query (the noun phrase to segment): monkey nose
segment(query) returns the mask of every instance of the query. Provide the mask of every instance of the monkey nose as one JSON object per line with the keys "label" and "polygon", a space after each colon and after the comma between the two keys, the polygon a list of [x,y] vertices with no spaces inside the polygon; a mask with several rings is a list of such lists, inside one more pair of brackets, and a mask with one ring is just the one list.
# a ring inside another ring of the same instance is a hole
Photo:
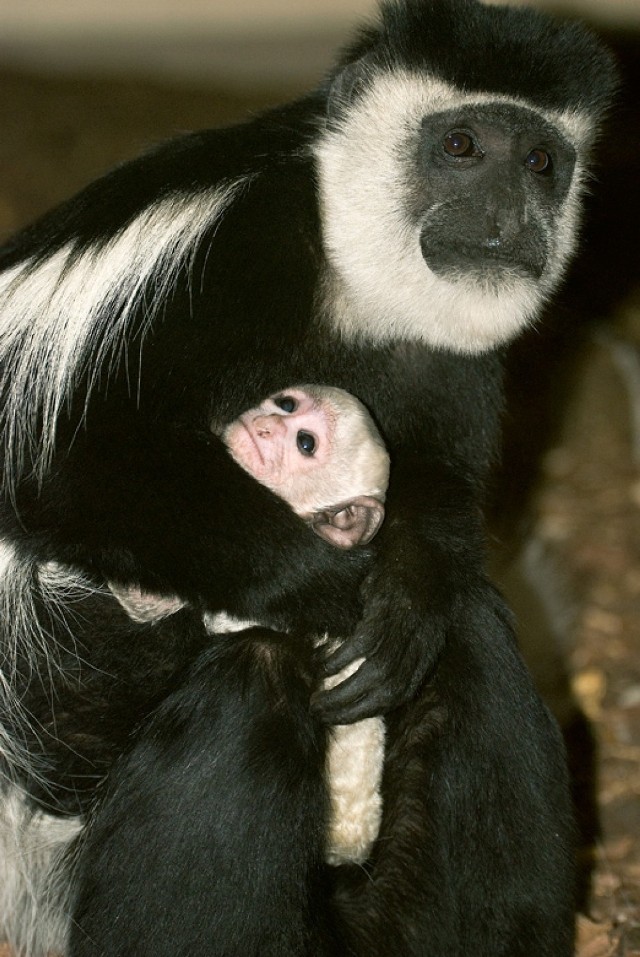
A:
{"label": "monkey nose", "polygon": [[286,429],[281,416],[276,414],[270,414],[268,415],[262,415],[255,418],[253,423],[256,433],[260,438],[267,439],[280,437]]}

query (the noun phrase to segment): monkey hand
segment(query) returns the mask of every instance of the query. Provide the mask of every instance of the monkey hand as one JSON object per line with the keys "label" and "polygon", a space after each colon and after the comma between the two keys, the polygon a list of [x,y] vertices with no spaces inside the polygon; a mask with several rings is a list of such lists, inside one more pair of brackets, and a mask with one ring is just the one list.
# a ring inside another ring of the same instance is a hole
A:
{"label": "monkey hand", "polygon": [[313,710],[328,724],[348,724],[386,712],[409,701],[416,693],[436,662],[445,640],[447,617],[444,607],[440,610],[434,593],[416,573],[399,576],[397,571],[391,577],[383,564],[378,563],[363,584],[364,611],[354,634],[326,659],[323,670],[326,676],[334,675],[359,659],[364,659],[353,675],[329,690],[318,691],[312,698]]}

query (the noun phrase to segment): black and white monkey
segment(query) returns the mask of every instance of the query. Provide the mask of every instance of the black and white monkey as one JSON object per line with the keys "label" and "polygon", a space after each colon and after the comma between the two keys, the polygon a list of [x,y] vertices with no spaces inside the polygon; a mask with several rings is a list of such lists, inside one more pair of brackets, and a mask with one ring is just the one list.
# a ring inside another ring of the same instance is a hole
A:
{"label": "black and white monkey", "polygon": [[[41,773],[13,662],[26,653],[50,669],[68,652],[41,623],[65,592],[54,572],[59,565],[75,567],[92,581],[136,586],[278,629],[208,642],[185,625],[187,665],[154,687],[157,707],[122,744],[123,755],[99,792],[86,835],[78,846],[79,871],[71,908],[70,955],[167,953],[267,955],[378,954],[560,957],[571,953],[570,826],[561,746],[513,647],[507,616],[484,574],[482,504],[489,469],[497,451],[502,397],[500,347],[532,320],[557,287],[574,250],[591,146],[616,81],[609,56],[588,32],[529,11],[462,0],[387,0],[316,92],[238,127],[189,135],[114,171],[10,241],[0,260],[0,343],[4,481],[2,505],[4,643],[2,748],[8,777],[7,826],[43,854],[40,817],[23,827]],[[208,423],[226,423],[296,380],[346,388],[370,409],[393,460],[384,525],[369,547],[340,551],[321,539],[279,499],[232,461]],[[325,725],[351,722],[385,712],[387,735],[381,833],[366,869],[323,868]],[[364,657],[353,677],[310,698],[302,636],[321,633],[348,638],[324,664],[327,676]]]}
{"label": "black and white monkey", "polygon": [[[340,548],[350,548],[371,542],[384,518],[384,506],[389,474],[389,457],[375,424],[361,403],[343,390],[316,385],[289,388],[241,415],[223,430],[222,437],[235,462],[286,501],[320,536]],[[326,860],[333,864],[365,861],[379,830],[381,811],[380,783],[384,753],[384,729],[381,717],[370,717],[354,724],[333,727],[327,750],[327,783],[330,805]],[[136,621],[151,622],[174,614],[185,605],[178,597],[154,595],[134,587],[111,585],[111,589],[127,613]],[[208,630],[216,635],[260,626],[231,619],[224,613],[203,616]],[[331,686],[348,677],[360,661],[324,681]]]}

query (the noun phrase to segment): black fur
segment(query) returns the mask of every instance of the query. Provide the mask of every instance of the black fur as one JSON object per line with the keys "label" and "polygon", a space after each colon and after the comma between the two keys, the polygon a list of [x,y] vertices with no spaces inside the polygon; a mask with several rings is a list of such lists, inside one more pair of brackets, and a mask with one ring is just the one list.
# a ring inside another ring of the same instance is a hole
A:
{"label": "black fur", "polygon": [[200,613],[187,609],[152,625],[133,622],[106,588],[99,592],[86,591],[66,600],[64,608],[53,611],[38,602],[38,626],[50,641],[47,648],[29,649],[16,657],[14,684],[23,710],[17,714],[7,713],[3,720],[13,736],[21,740],[31,756],[30,766],[12,768],[9,762],[0,762],[2,773],[25,789],[32,809],[63,816],[85,815],[93,808],[98,790],[116,758],[127,748],[133,730],[163,699],[176,684],[189,661],[209,642]]}
{"label": "black fur", "polygon": [[134,745],[118,764],[81,849],[78,898],[74,910],[70,954],[80,955],[229,954],[329,954],[322,941],[324,885],[322,870],[326,813],[323,780],[326,731],[309,715],[310,656],[301,641],[257,630],[232,636],[215,636],[179,689],[170,695],[136,736]]}
{"label": "black fur", "polygon": [[[523,99],[544,109],[574,108],[598,111],[609,107],[611,88],[611,59],[604,47],[594,48],[594,39],[582,24],[554,21],[536,10],[498,5],[485,7],[472,0],[445,2],[433,0],[409,0],[405,3],[385,2],[383,10],[394,62],[419,70],[427,69],[463,89],[479,89]],[[601,81],[594,84],[594,70]]]}
{"label": "black fur", "polygon": [[183,683],[143,726],[116,768],[79,849],[78,891],[70,947],[71,957],[170,957],[179,952],[195,957],[322,955],[376,957],[476,954],[480,957],[568,957],[572,952],[573,875],[571,818],[562,748],[557,730],[537,698],[498,602],[471,626],[460,621],[449,637],[437,670],[414,703],[389,717],[384,786],[385,818],[372,860],[364,867],[331,869],[322,864],[326,823],[323,771],[326,732],[309,713],[310,657],[301,639],[255,631],[233,636],[216,636]]}

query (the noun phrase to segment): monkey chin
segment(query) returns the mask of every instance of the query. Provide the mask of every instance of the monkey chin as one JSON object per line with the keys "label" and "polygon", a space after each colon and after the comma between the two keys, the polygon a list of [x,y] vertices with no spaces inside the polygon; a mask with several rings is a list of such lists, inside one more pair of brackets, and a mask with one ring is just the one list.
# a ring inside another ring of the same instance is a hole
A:
{"label": "monkey chin", "polygon": [[325,314],[329,323],[347,339],[356,339],[373,327],[376,340],[382,344],[393,342],[417,342],[432,348],[468,355],[481,354],[509,342],[537,317],[544,302],[557,284],[558,274],[547,267],[538,281],[522,266],[510,268],[490,260],[472,270],[450,269],[440,276],[430,268],[418,250],[415,263],[419,268],[410,275],[381,269],[371,276],[372,282],[366,286],[360,283],[362,277],[357,271],[345,277],[334,273],[324,279]]}
{"label": "monkey chin", "polygon": [[469,271],[456,273],[452,271],[445,277],[438,277],[434,285],[438,291],[429,314],[424,318],[420,338],[429,345],[459,353],[476,354],[491,350],[507,343],[535,320],[545,299],[543,281],[535,279],[522,268],[509,268],[489,262]]}

